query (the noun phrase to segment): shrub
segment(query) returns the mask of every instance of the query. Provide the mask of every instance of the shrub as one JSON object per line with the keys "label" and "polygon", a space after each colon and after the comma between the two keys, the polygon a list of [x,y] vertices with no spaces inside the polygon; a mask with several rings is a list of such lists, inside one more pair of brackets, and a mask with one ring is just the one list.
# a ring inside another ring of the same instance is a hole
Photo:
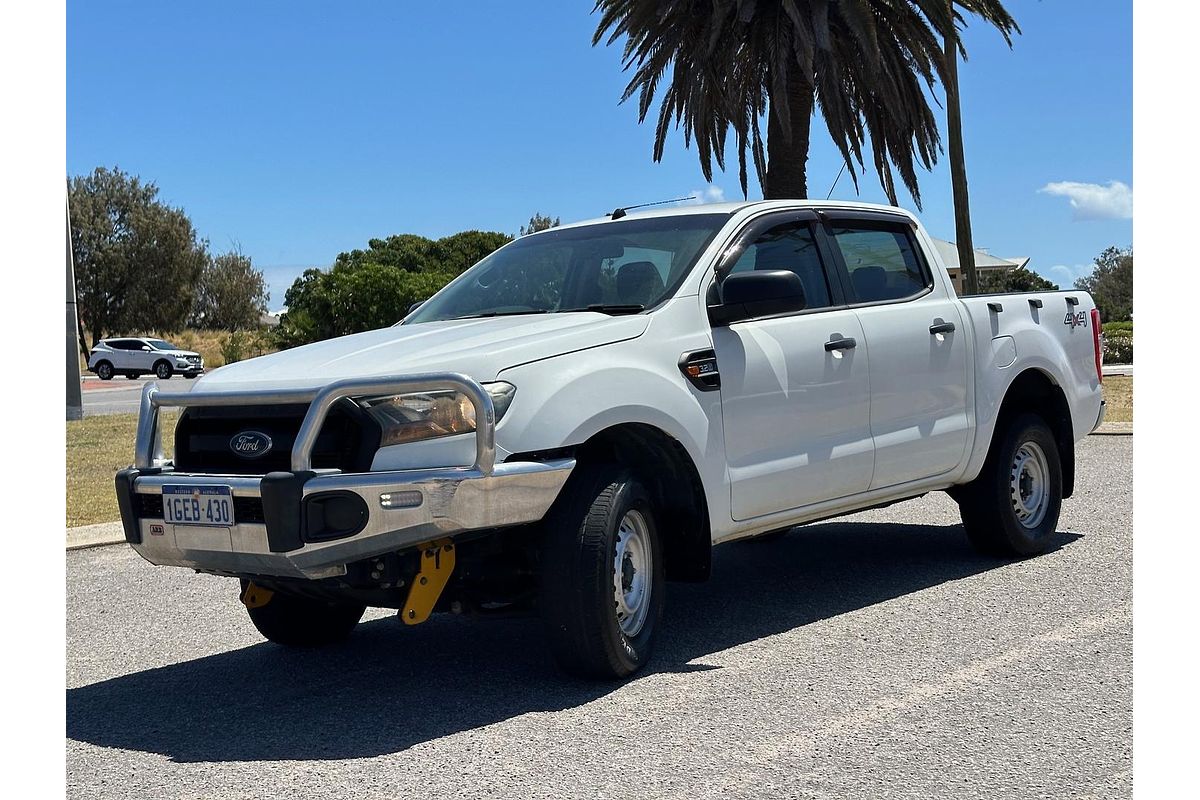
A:
{"label": "shrub", "polygon": [[1103,337],[1103,359],[1105,363],[1122,364],[1129,364],[1133,362],[1133,340],[1132,331],[1116,330],[1110,334],[1106,332]]}
{"label": "shrub", "polygon": [[242,331],[233,331],[224,338],[221,344],[221,353],[225,364],[230,364],[241,360],[246,356],[246,351],[250,345],[250,336]]}
{"label": "shrub", "polygon": [[1118,332],[1128,332],[1131,336],[1133,329],[1133,321],[1115,321],[1113,322],[1105,322],[1102,326],[1102,332],[1106,335]]}

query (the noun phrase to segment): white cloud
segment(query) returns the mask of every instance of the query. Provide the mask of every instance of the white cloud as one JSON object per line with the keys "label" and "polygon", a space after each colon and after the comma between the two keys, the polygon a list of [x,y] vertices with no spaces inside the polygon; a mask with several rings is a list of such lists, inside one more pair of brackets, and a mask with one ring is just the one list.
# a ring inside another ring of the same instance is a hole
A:
{"label": "white cloud", "polygon": [[1111,181],[1106,185],[1068,181],[1047,183],[1039,192],[1068,198],[1073,211],[1073,219],[1078,220],[1132,219],[1132,189],[1127,185],[1118,181]]}
{"label": "white cloud", "polygon": [[725,202],[724,189],[713,184],[708,184],[705,188],[699,189],[694,189],[683,195],[695,198],[688,201],[684,204],[695,205]]}
{"label": "white cloud", "polygon": [[1058,285],[1063,289],[1073,288],[1076,280],[1080,278],[1085,277],[1091,273],[1094,265],[1089,264],[1071,266],[1063,265],[1055,265],[1045,269],[1037,270],[1045,277]]}

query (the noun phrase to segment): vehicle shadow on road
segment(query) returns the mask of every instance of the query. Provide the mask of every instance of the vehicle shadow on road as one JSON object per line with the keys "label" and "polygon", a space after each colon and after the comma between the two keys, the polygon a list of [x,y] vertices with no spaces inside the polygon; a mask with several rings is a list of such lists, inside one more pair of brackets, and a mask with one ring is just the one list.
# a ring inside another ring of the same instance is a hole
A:
{"label": "vehicle shadow on road", "polygon": [[[617,689],[620,683],[589,683],[564,677],[550,662],[536,619],[474,620],[442,615],[421,626],[406,629],[391,617],[361,624],[347,643],[321,651],[292,651],[265,643],[71,689],[67,693],[67,737],[101,746],[161,754],[179,762],[350,759],[395,753],[421,743],[532,712],[550,712],[587,704]],[[778,540],[730,544],[714,550],[714,576],[707,585],[671,584],[659,647],[648,673],[680,673],[715,668],[693,661],[725,649],[1011,563],[980,557],[968,548],[961,527],[870,523],[834,523],[801,528]],[[1081,537],[1077,534],[1057,533],[1056,550]]]}

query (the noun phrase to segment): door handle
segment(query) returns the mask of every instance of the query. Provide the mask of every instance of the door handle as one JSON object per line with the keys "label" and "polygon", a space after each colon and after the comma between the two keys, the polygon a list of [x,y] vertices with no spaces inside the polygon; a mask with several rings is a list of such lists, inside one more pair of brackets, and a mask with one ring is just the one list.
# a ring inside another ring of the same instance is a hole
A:
{"label": "door handle", "polygon": [[856,347],[856,339],[848,337],[836,340],[828,341],[824,344],[824,349],[828,351],[852,349]]}
{"label": "door handle", "polygon": [[943,322],[929,326],[929,333],[932,335],[948,333],[955,331],[955,324],[951,322]]}

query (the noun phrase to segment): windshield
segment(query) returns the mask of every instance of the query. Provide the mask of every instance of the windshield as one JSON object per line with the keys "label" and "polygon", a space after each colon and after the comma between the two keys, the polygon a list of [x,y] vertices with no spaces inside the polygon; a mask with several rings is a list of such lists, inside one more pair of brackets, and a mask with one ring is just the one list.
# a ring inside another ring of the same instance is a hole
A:
{"label": "windshield", "polygon": [[403,321],[408,324],[470,317],[594,310],[609,313],[634,313],[658,305],[674,292],[707,244],[728,220],[729,214],[693,214],[609,222],[551,231],[517,239],[470,268]]}
{"label": "windshield", "polygon": [[157,350],[174,350],[179,349],[174,345],[166,341],[158,339],[147,339],[146,341],[154,348]]}

